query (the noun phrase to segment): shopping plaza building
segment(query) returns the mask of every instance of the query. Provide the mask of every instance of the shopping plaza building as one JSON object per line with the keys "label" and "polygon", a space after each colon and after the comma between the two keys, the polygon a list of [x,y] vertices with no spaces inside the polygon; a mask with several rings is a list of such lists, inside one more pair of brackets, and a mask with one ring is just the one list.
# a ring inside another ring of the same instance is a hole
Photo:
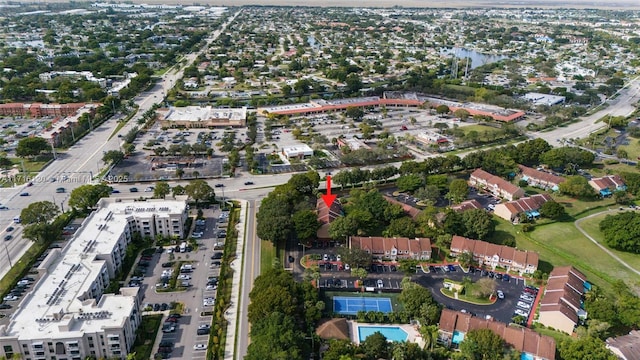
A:
{"label": "shopping plaza building", "polygon": [[81,360],[87,358],[124,358],[132,348],[141,319],[141,306],[142,294],[137,287],[121,287],[119,294],[104,294],[111,282],[122,269],[127,247],[134,239],[134,234],[153,237],[157,235],[184,237],[184,226],[187,215],[186,199],[168,200],[149,200],[141,202],[118,202],[114,199],[105,198],[99,202],[95,211],[84,220],[74,235],[63,248],[51,250],[37,269],[38,279],[15,307],[15,311],[7,325],[0,325],[0,358],[12,359],[17,353],[22,359],[39,360]]}

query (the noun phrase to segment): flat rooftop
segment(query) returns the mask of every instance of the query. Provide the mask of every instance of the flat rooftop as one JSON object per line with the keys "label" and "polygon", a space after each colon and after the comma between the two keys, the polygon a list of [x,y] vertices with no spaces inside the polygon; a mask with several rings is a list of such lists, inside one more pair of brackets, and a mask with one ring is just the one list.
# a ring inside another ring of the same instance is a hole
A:
{"label": "flat rooftop", "polygon": [[41,267],[48,271],[23,298],[6,329],[0,328],[0,336],[14,336],[21,340],[43,338],[80,337],[86,332],[100,332],[107,327],[120,327],[131,313],[135,300],[134,296],[105,294],[96,301],[90,295],[96,281],[102,276],[108,276],[106,259],[118,250],[118,240],[125,230],[129,221],[137,217],[158,216],[185,212],[186,201],[174,200],[164,200],[140,202],[116,202],[112,199],[102,199],[97,210],[87,217],[65,248],[52,250]]}
{"label": "flat rooftop", "polygon": [[218,119],[222,119],[236,121],[241,121],[246,119],[247,113],[247,107],[239,108],[214,108],[210,106],[203,107],[195,106],[188,106],[186,107],[171,107],[163,113],[161,111],[157,111],[162,114],[162,120],[169,121],[205,121]]}

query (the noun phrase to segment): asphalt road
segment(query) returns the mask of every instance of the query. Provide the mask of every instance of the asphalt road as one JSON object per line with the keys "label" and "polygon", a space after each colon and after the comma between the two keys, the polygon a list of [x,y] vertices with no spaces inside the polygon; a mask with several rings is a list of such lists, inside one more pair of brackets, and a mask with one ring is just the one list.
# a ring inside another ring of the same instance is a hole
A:
{"label": "asphalt road", "polygon": [[247,348],[249,344],[249,336],[250,326],[247,318],[249,299],[249,294],[253,286],[254,280],[260,273],[260,244],[261,240],[256,236],[256,221],[255,216],[258,210],[259,205],[259,201],[252,200],[247,202],[248,206],[247,223],[246,227],[245,240],[243,271],[242,287],[240,295],[240,304],[238,324],[238,332],[236,335],[236,348],[234,354],[234,359],[243,359],[247,352]]}
{"label": "asphalt road", "polygon": [[[4,229],[13,223],[14,217],[19,216],[21,210],[33,202],[42,201],[51,201],[65,209],[67,208],[68,195],[72,190],[84,184],[91,183],[92,179],[105,165],[102,161],[103,153],[112,150],[120,150],[122,145],[122,139],[114,135],[114,131],[118,124],[118,116],[114,116],[79,141],[65,152],[57,154],[57,158],[40,173],[38,177],[30,179],[34,185],[29,187],[25,185],[8,188],[0,188],[0,203],[7,206],[9,210],[0,210],[0,229]],[[160,81],[150,90],[136,97],[135,101],[139,108],[138,112],[123,128],[119,130],[119,134],[125,134],[132,128],[137,125],[137,120],[156,103],[162,100],[168,91],[182,76],[184,67],[177,70],[171,70],[164,74]],[[10,268],[28,249],[31,245],[31,241],[21,237],[22,226],[11,225],[15,227],[12,240],[3,242],[4,251],[0,251],[0,277],[4,276]],[[200,52],[196,52],[186,55],[185,67],[191,64],[200,53],[208,50],[210,44],[225,30],[228,25],[238,14],[237,12],[217,30],[213,32]],[[65,193],[55,193],[58,187],[65,187]],[[30,196],[18,196],[23,192],[28,192]]]}
{"label": "asphalt road", "polygon": [[640,77],[636,77],[628,82],[625,87],[618,91],[618,96],[611,100],[605,101],[609,106],[589,116],[583,117],[580,122],[573,123],[565,127],[560,127],[548,132],[537,132],[530,134],[534,137],[543,139],[553,146],[562,146],[562,139],[583,138],[587,137],[592,133],[607,126],[606,122],[595,122],[606,116],[628,116],[636,109],[635,105],[640,99]]}

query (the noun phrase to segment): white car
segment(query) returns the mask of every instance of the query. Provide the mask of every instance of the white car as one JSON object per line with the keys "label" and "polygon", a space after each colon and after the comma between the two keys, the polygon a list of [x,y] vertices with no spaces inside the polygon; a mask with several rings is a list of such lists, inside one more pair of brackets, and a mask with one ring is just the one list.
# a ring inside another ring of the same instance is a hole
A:
{"label": "white car", "polygon": [[337,255],[336,259],[337,261],[341,261],[341,255]]}
{"label": "white car", "polygon": [[205,350],[207,349],[206,344],[198,344],[194,345],[194,350]]}
{"label": "white car", "polygon": [[18,297],[13,295],[8,295],[3,298],[4,301],[13,301],[18,300]]}
{"label": "white car", "polygon": [[345,271],[349,271],[350,270],[350,266],[349,264],[345,264],[344,267]]}
{"label": "white car", "polygon": [[499,290],[497,290],[497,297],[500,299],[504,299],[505,296],[504,295],[503,291]]}
{"label": "white car", "polygon": [[518,307],[529,310],[531,307],[531,305],[522,301],[520,301],[517,303],[517,307]]}
{"label": "white car", "polygon": [[152,192],[154,191],[154,187],[148,187],[143,191],[148,192]]}
{"label": "white car", "polygon": [[380,278],[379,280],[378,278],[377,283],[378,288],[380,288],[384,287],[384,284],[382,280]]}
{"label": "white car", "polygon": [[215,298],[209,297],[210,298],[205,298],[203,301],[203,306],[211,306],[215,304]]}
{"label": "white car", "polygon": [[521,309],[516,309],[515,312],[516,315],[521,315],[519,316],[527,317],[529,316],[529,312],[526,311]]}
{"label": "white car", "polygon": [[180,274],[182,275],[179,275],[177,279],[180,280],[191,280],[191,276],[184,274]]}
{"label": "white car", "polygon": [[207,285],[206,288],[206,290],[216,290],[217,288],[217,286],[215,285]]}

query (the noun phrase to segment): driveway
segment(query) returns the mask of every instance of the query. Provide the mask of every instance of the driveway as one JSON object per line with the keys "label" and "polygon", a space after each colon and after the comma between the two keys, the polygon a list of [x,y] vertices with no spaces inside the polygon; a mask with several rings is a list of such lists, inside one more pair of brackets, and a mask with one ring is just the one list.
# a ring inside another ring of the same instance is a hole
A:
{"label": "driveway", "polygon": [[457,271],[453,272],[421,273],[412,277],[415,282],[431,290],[434,299],[445,307],[454,310],[464,310],[483,318],[487,315],[492,316],[495,320],[506,323],[510,323],[514,313],[518,299],[525,285],[523,280],[516,278],[511,278],[509,281],[495,280],[497,286],[496,289],[504,291],[505,299],[498,299],[493,305],[476,305],[458,300],[452,299],[442,294],[441,291],[445,279],[460,281],[466,276],[470,277],[473,282],[477,281],[482,277],[479,272],[472,274],[468,274],[461,271],[457,266]]}
{"label": "driveway", "polygon": [[[213,248],[214,243],[224,239],[215,239],[217,219],[220,211],[204,209],[204,214],[206,221],[205,230],[202,238],[198,240],[198,250],[193,252],[168,254],[166,250],[161,254],[155,254],[143,281],[142,288],[145,293],[144,303],[163,303],[180,302],[184,304],[184,310],[182,316],[178,321],[176,331],[162,334],[162,341],[169,341],[175,345],[170,358],[206,359],[206,351],[194,350],[194,344],[208,344],[208,335],[197,335],[197,329],[199,325],[206,324],[210,325],[212,320],[211,316],[202,317],[200,312],[213,310],[212,306],[203,307],[203,299],[216,296],[216,290],[206,290],[207,277],[218,276],[219,272],[219,267],[211,267]],[[160,265],[166,261],[193,261],[194,272],[188,274],[191,278],[190,282],[192,286],[187,291],[156,293],[156,287],[163,269]]]}

